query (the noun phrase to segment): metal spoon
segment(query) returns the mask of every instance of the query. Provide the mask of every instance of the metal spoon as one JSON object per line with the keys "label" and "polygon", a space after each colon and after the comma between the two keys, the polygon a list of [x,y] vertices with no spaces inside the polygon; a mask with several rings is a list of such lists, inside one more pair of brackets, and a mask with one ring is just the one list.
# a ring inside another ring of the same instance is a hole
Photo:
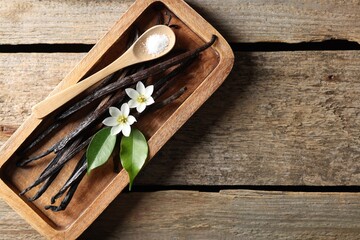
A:
{"label": "metal spoon", "polygon": [[[148,30],[140,36],[134,44],[122,55],[109,65],[101,70],[78,83],[67,88],[47,98],[41,102],[35,105],[32,109],[34,116],[38,118],[43,118],[57,109],[75,97],[107,76],[121,69],[134,64],[151,60],[158,58],[166,54],[174,47],[176,38],[174,33],[171,28],[165,25],[156,25]],[[147,38],[154,34],[166,35],[169,39],[169,43],[161,53],[157,54],[149,54],[145,46]]]}

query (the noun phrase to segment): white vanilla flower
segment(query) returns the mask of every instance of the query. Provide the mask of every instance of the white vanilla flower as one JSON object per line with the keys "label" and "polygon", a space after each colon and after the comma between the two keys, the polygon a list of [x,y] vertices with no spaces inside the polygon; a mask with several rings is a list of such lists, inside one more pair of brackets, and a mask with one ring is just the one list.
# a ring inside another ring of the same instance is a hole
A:
{"label": "white vanilla flower", "polygon": [[144,84],[143,83],[139,81],[136,86],[136,91],[135,89],[129,88],[125,89],[125,90],[127,94],[131,99],[128,103],[130,108],[136,108],[136,110],[140,113],[144,111],[146,107],[146,106],[150,105],[154,103],[154,99],[151,96],[155,87],[152,85],[150,85],[145,88]]}
{"label": "white vanilla flower", "polygon": [[137,121],[136,120],[134,116],[130,115],[129,116],[130,111],[129,104],[125,103],[121,105],[121,110],[115,107],[111,107],[109,108],[109,112],[111,116],[104,119],[102,123],[107,126],[113,127],[111,129],[111,135],[116,135],[122,132],[124,136],[128,137],[131,133],[131,129],[130,125]]}

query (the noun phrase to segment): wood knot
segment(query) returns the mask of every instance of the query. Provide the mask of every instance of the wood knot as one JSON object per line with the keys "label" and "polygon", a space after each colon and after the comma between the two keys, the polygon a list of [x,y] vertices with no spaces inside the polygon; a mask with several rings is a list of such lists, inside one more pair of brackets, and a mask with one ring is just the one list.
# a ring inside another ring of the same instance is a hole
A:
{"label": "wood knot", "polygon": [[329,74],[326,78],[327,81],[336,81],[337,80],[337,76],[332,74],[330,76]]}

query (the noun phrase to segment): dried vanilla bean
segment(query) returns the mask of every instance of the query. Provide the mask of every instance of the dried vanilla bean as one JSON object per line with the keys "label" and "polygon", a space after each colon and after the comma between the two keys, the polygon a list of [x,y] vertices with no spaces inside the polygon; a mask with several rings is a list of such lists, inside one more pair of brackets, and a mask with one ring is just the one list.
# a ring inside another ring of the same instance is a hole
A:
{"label": "dried vanilla bean", "polygon": [[172,24],[168,26],[171,28],[178,29],[180,29],[180,26],[175,24]]}
{"label": "dried vanilla bean", "polygon": [[160,13],[157,20],[157,25],[163,25],[164,23],[164,17],[162,13]]}
{"label": "dried vanilla bean", "polygon": [[154,89],[157,91],[153,94],[153,98],[156,99],[166,91],[168,87],[170,82],[180,73],[184,71],[184,69],[190,65],[193,61],[197,55],[196,54],[193,58],[189,58],[189,59],[182,63],[168,74],[158,81],[154,83]]}
{"label": "dried vanilla bean", "polygon": [[28,164],[33,161],[35,161],[44,157],[48,155],[54,151],[56,147],[56,144],[53,145],[48,149],[44,152],[40,154],[29,158],[18,162],[15,164],[19,167],[22,167]]}
{"label": "dried vanilla bean", "polygon": [[21,167],[24,166],[30,162],[36,160],[49,154],[52,152],[58,153],[64,146],[70,142],[74,139],[83,131],[97,119],[99,114],[95,116],[94,117],[94,113],[98,113],[98,111],[96,110],[103,109],[105,113],[106,109],[104,106],[105,103],[100,103],[98,107],[95,111],[90,113],[88,117],[80,124],[78,128],[71,132],[65,137],[64,138],[53,145],[43,153],[37,156],[33,157],[32,157],[21,162],[18,162],[17,165]]}
{"label": "dried vanilla bean", "polygon": [[67,148],[59,159],[52,165],[47,169],[45,169],[43,173],[39,176],[37,180],[35,180],[33,184],[30,185],[30,186],[20,193],[20,195],[22,195],[29,191],[36,186],[43,182],[47,179],[53,174],[60,170],[63,165],[71,159],[78,153],[88,145],[91,140],[91,138],[88,139],[80,144],[79,143],[81,142],[81,138],[78,138]]}
{"label": "dried vanilla bean", "polygon": [[21,151],[22,155],[23,154],[31,149],[41,141],[53,131],[59,127],[63,122],[61,121],[56,121],[48,127],[45,131],[41,132],[41,133],[32,143],[22,150]]}
{"label": "dried vanilla bean", "polygon": [[170,14],[166,11],[165,10],[165,15],[168,16],[168,21],[165,23],[163,24],[169,26],[172,19],[172,15]]}
{"label": "dried vanilla bean", "polygon": [[[48,178],[35,195],[31,198],[29,198],[29,201],[34,201],[40,197],[42,196],[42,195],[48,188],[51,184],[56,178],[58,174],[59,174],[61,170],[60,168],[60,171],[56,172]],[[65,151],[61,151],[50,161],[46,167],[42,172],[40,175],[41,176],[45,174],[50,168],[56,164],[63,155]]]}
{"label": "dried vanilla bean", "polygon": [[54,204],[56,200],[62,196],[66,191],[67,189],[73,185],[76,181],[87,169],[87,164],[86,157],[83,157],[78,163],[73,172],[69,178],[63,186],[58,192],[58,193],[54,195],[51,199],[51,203]]}
{"label": "dried vanilla bean", "polygon": [[[66,109],[65,113],[56,118],[54,123],[52,124],[44,131],[28,146],[25,149],[21,150],[21,153],[24,153],[28,151],[38,144],[40,142],[52,132],[63,124],[63,119],[70,115],[68,112],[74,109],[71,108],[67,110]],[[20,163],[17,163],[17,166],[21,167],[26,165],[31,162],[41,158],[49,154],[54,151],[55,147],[55,145],[53,145],[53,146],[43,153],[39,155],[31,157],[28,159],[24,160]],[[105,77],[109,80],[104,80],[105,82],[104,84],[110,80],[112,80],[111,79],[113,75],[109,75],[108,77]],[[100,89],[103,86],[99,86]],[[64,114],[67,113],[66,115]]]}
{"label": "dried vanilla bean", "polygon": [[[44,131],[28,146],[20,152],[23,153],[27,152],[35,146],[40,142],[52,132],[63,124],[63,119],[64,119],[69,116],[73,113],[81,109],[77,109],[76,107],[78,103],[77,102],[74,106],[68,109],[63,113],[59,116],[55,118],[55,122],[52,124]],[[45,152],[37,156],[32,157],[26,160],[21,164],[16,164],[21,167],[25,165],[32,161],[36,160],[45,156],[53,152],[55,146],[54,146],[50,148]],[[107,76],[102,82],[94,91],[101,88],[109,82],[113,80],[113,78],[114,74],[110,74],[112,75]]]}
{"label": "dried vanilla bean", "polygon": [[125,97],[125,93],[123,92],[118,92],[112,97],[111,97],[109,101],[105,103],[90,114],[88,116],[83,122],[81,122],[77,128],[68,134],[68,135],[58,142],[56,147],[54,150],[55,153],[59,151],[65,147],[70,141],[81,133],[86,129],[101,116],[107,111],[109,107],[121,101]]}
{"label": "dried vanilla bean", "polygon": [[[50,210],[49,209],[55,212],[61,211],[66,209],[66,208],[70,202],[76,191],[81,181],[85,175],[85,171],[86,172],[85,170],[76,181],[71,185],[69,190],[66,195],[62,201],[59,206],[55,206],[49,205],[51,206],[45,206],[45,210]],[[83,159],[85,156],[84,154]]]}
{"label": "dried vanilla bean", "polygon": [[42,196],[42,195],[48,188],[56,178],[60,172],[61,170],[60,168],[60,170],[56,172],[47,179],[46,181],[37,192],[34,196],[28,199],[30,201],[34,201],[38,199],[38,198]]}
{"label": "dried vanilla bean", "polygon": [[187,89],[186,87],[182,87],[181,89],[169,97],[160,102],[154,104],[151,108],[151,110],[155,110],[163,107],[168,104],[172,103],[172,102],[180,97]]}
{"label": "dried vanilla bean", "polygon": [[[94,98],[94,95],[90,94],[92,95],[89,95],[83,99],[76,103],[62,114],[58,116],[57,120],[60,120],[65,118],[78,111],[89,104],[95,100],[99,99],[98,98]],[[119,77],[115,77],[118,79],[115,81],[121,81],[126,76],[129,71],[130,70],[124,70]],[[99,91],[102,87],[107,86],[105,85],[98,89],[92,92],[96,92]]]}

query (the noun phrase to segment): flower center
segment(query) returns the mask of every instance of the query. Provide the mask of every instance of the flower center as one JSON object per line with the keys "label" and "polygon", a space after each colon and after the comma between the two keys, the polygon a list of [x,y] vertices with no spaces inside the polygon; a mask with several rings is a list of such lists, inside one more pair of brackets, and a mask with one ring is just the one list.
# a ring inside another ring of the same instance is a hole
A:
{"label": "flower center", "polygon": [[146,102],[146,99],[144,95],[139,95],[137,99],[137,100],[139,103],[143,103]]}
{"label": "flower center", "polygon": [[128,118],[123,115],[122,115],[117,118],[117,122],[120,124],[125,124],[126,123]]}

